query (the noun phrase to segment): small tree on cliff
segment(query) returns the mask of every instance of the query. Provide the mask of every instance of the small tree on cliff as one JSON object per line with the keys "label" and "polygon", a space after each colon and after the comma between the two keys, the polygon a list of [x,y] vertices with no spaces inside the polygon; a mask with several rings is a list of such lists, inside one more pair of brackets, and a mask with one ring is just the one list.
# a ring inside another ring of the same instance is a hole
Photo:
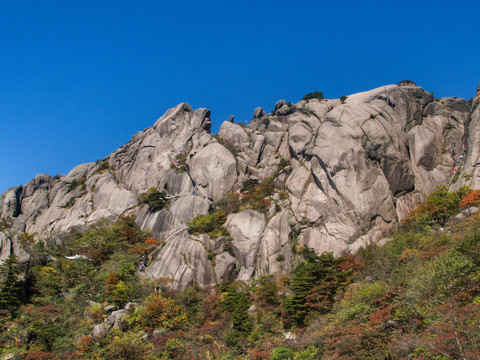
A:
{"label": "small tree on cliff", "polygon": [[20,272],[20,265],[15,254],[13,253],[9,255],[9,256],[0,267],[0,309],[12,311],[21,304],[21,297],[22,293],[21,288],[21,281],[19,280]]}

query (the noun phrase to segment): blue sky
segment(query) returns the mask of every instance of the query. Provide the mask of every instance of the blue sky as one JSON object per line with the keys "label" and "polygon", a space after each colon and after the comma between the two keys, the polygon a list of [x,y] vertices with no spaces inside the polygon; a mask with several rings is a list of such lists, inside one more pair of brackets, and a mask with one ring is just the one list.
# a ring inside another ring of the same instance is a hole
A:
{"label": "blue sky", "polygon": [[310,91],[323,91],[326,97],[334,98],[410,78],[437,96],[473,97],[480,78],[480,29],[478,22],[480,6],[478,1],[304,1],[141,1],[39,1],[0,1],[0,192],[29,180],[39,173],[65,173],[78,164],[103,158],[130,139],[133,134],[149,126],[169,108],[185,100],[195,108],[204,107],[212,110],[213,132],[217,132],[221,122],[234,114],[236,121],[248,121],[258,105],[270,112],[278,99],[296,102]]}

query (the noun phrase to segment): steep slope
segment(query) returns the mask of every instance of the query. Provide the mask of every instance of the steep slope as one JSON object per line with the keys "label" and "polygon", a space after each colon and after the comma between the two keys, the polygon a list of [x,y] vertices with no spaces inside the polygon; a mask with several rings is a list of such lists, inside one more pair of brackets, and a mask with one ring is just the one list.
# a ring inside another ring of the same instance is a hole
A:
{"label": "steep slope", "polygon": [[[152,127],[138,133],[126,144],[103,160],[77,166],[66,176],[39,175],[25,185],[12,188],[0,196],[0,218],[11,218],[14,224],[4,232],[10,238],[14,231],[36,233],[39,237],[56,236],[75,227],[83,227],[105,217],[114,219],[121,215],[134,215],[141,228],[149,228],[164,244],[150,261],[146,273],[153,277],[171,277],[181,286],[197,283],[207,287],[224,278],[236,278],[247,281],[256,276],[289,272],[294,264],[296,247],[305,245],[319,252],[330,251],[337,255],[356,250],[390,232],[415,204],[421,201],[439,185],[447,184],[455,188],[465,185],[480,189],[479,157],[480,107],[480,90],[470,104],[464,99],[450,98],[434,99],[433,95],[416,86],[389,85],[339,100],[303,100],[296,104],[279,101],[271,114],[256,108],[252,121],[245,127],[229,122],[223,123],[217,137],[210,135],[210,111],[206,109],[193,110],[188,104],[181,104],[165,113]],[[249,195],[244,186],[246,180],[273,181],[274,189],[263,201],[262,209],[244,201],[238,212],[228,215],[225,225],[232,237],[231,243],[225,236],[190,235],[185,223],[220,207],[226,194],[237,193],[241,200]],[[138,205],[138,197],[152,187],[170,193],[168,206],[159,211],[153,211],[145,205]]]}

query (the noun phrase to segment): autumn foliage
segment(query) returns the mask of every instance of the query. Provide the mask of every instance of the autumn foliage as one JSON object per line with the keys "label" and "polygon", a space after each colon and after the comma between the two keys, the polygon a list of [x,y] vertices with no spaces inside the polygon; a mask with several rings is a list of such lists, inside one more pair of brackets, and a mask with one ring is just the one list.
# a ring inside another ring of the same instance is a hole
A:
{"label": "autumn foliage", "polygon": [[466,195],[465,196],[459,204],[460,208],[465,208],[477,205],[480,203],[480,190],[476,190],[472,191]]}
{"label": "autumn foliage", "polygon": [[[340,360],[395,359],[436,360],[480,359],[480,215],[454,217],[461,207],[476,204],[479,194],[463,189],[452,194],[440,187],[418,207],[383,246],[370,245],[354,253],[336,258],[330,253],[319,254],[299,245],[289,273],[257,276],[250,282],[224,280],[206,290],[198,285],[176,290],[171,278],[151,279],[137,272],[140,256],[153,253],[162,245],[149,234],[139,230],[131,218],[122,218],[115,224],[98,223],[82,232],[75,232],[50,250],[52,261],[32,264],[24,287],[25,297],[0,317],[0,358],[12,354],[23,359],[215,359],[297,360],[334,359]],[[194,225],[216,234],[227,213],[223,199],[219,208]],[[242,202],[259,189],[269,190],[254,181],[245,184],[244,195],[232,197],[234,207],[253,206],[254,202]],[[118,309],[123,316],[103,337],[94,337],[94,328],[107,324],[104,320]],[[70,261],[63,255],[92,254],[92,258]],[[131,300],[136,305],[126,310],[124,305]]]}

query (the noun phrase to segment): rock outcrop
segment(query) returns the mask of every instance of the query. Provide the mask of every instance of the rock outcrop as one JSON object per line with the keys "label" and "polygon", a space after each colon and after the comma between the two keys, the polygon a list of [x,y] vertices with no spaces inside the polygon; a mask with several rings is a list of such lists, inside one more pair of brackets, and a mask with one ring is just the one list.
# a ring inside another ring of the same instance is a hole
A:
{"label": "rock outcrop", "polygon": [[[210,134],[210,110],[204,109],[194,110],[185,102],[169,110],[150,128],[138,133],[126,144],[102,160],[77,166],[65,176],[39,175],[25,185],[15,187],[0,195],[0,217],[8,227],[0,236],[0,261],[13,251],[26,257],[13,234],[20,232],[36,233],[38,237],[55,237],[73,228],[82,228],[103,218],[115,219],[121,215],[135,216],[140,227],[150,229],[164,244],[149,261],[145,274],[154,278],[170,278],[180,287],[196,283],[206,288],[226,279],[250,280],[261,275],[288,273],[295,265],[297,247],[307,246],[319,252],[330,251],[337,255],[353,251],[385,237],[411,209],[439,185],[449,185],[453,191],[464,185],[480,189],[480,87],[472,101],[454,98],[434,99],[433,95],[417,86],[388,85],[339,100],[303,100],[295,105],[280,99],[270,114],[258,107],[247,127],[227,121],[221,127],[217,137]],[[244,203],[239,212],[228,214],[225,225],[231,237],[210,238],[206,235],[194,236],[188,233],[186,224],[194,218],[222,208],[230,195],[235,193],[239,202],[249,196],[244,184],[256,185],[271,180],[272,187],[259,204]],[[169,206],[157,212],[139,205],[138,197],[152,188],[164,190],[169,194]]]}

